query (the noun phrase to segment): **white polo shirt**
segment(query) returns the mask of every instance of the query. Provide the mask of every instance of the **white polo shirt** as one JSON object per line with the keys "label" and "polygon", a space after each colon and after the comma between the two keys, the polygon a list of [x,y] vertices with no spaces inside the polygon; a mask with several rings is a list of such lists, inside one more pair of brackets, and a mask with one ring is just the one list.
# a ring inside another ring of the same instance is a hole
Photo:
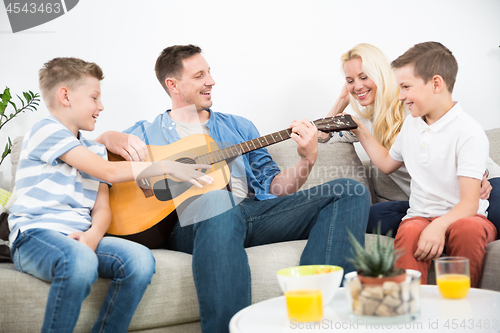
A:
{"label": "white polo shirt", "polygon": [[[463,111],[459,104],[455,104],[449,111],[435,123],[429,126],[421,117],[415,118],[407,116],[401,130],[389,152],[391,157],[398,161],[403,161],[411,177],[411,192],[409,201],[410,206],[404,219],[419,216],[428,218],[442,216],[452,209],[460,201],[459,176],[469,177],[481,180],[486,169],[489,150],[489,141],[480,124],[474,119]],[[478,214],[486,216],[488,201],[480,199]]]}

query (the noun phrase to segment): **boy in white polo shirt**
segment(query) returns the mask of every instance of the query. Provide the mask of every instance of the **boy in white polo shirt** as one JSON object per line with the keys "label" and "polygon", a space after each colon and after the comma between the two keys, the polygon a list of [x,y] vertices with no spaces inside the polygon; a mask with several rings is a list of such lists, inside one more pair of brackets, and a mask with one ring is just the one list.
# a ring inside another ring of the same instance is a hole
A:
{"label": "boy in white polo shirt", "polygon": [[445,251],[448,255],[467,257],[470,261],[471,286],[475,288],[480,280],[486,244],[496,239],[496,227],[485,217],[488,201],[479,198],[481,182],[488,161],[489,142],[481,126],[471,117],[464,112],[458,103],[453,101],[452,93],[458,68],[456,60],[449,49],[436,42],[428,42],[415,45],[392,63],[400,90],[399,98],[407,105],[412,117],[407,117],[395,142],[389,151],[378,143],[365,127],[358,121],[359,128],[354,131],[373,163],[383,172],[387,174],[396,170],[404,163],[411,177],[410,207],[399,228],[395,240],[395,246],[406,250],[395,265],[407,269],[416,269],[422,273],[422,283],[427,284],[427,273],[433,259],[437,258]]}
{"label": "boy in white polo shirt", "polygon": [[51,283],[41,332],[73,332],[79,315],[82,302],[90,292],[92,284],[100,277],[111,279],[109,289],[92,332],[127,332],[132,317],[155,271],[155,260],[150,250],[139,244],[117,237],[103,237],[109,225],[111,214],[108,197],[108,183],[135,180],[134,172],[144,178],[161,175],[166,173],[200,186],[194,178],[209,183],[212,178],[196,170],[197,167],[210,168],[202,165],[186,165],[170,161],[154,162],[108,162],[105,146],[82,137],[80,130],[93,131],[97,117],[102,110],[100,82],[103,78],[102,70],[96,64],[73,58],[55,58],[44,65],[40,72],[40,89],[51,116],[37,123],[24,137],[16,178],[17,199],[10,210],[9,218],[11,254],[16,269]]}

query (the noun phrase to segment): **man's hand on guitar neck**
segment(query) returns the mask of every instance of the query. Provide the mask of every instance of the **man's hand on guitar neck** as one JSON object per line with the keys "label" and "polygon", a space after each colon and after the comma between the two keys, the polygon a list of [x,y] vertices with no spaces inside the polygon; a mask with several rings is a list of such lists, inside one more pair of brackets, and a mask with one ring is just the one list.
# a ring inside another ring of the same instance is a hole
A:
{"label": "man's hand on guitar neck", "polygon": [[300,120],[294,120],[290,126],[292,129],[292,133],[290,136],[297,144],[297,151],[300,157],[306,161],[308,165],[312,168],[317,158],[318,150],[318,131],[314,124],[312,124],[308,119],[304,119]]}
{"label": "man's hand on guitar neck", "polygon": [[314,124],[304,118],[303,120],[297,121],[293,121],[291,125],[292,133],[290,136],[297,144],[297,151],[300,157],[296,164],[280,172],[272,181],[270,190],[273,195],[280,196],[288,195],[297,191],[306,181],[316,161],[318,153],[318,131]]}
{"label": "man's hand on guitar neck", "polygon": [[99,143],[104,144],[108,150],[113,153],[121,156],[127,161],[143,161],[146,157],[148,153],[147,146],[144,142],[134,135],[113,131],[107,131],[99,136],[95,141]]}

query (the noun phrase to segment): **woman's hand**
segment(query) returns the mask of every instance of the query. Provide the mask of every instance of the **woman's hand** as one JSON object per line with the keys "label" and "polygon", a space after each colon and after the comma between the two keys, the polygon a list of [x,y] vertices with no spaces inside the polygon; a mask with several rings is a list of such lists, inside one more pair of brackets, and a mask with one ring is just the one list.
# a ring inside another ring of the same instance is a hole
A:
{"label": "woman's hand", "polygon": [[492,187],[490,183],[487,179],[486,177],[487,173],[485,171],[481,184],[480,195],[480,199],[487,200],[489,199],[490,194],[492,190]]}

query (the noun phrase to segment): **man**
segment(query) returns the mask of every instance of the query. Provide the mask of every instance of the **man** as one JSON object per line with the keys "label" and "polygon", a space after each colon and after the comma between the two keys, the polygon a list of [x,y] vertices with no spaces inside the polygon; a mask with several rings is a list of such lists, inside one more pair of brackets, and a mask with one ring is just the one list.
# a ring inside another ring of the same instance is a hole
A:
{"label": "man", "polygon": [[[265,148],[257,149],[236,159],[233,163],[230,187],[232,192],[222,190],[209,192],[192,203],[182,214],[188,216],[175,225],[167,245],[169,249],[193,254],[193,273],[199,301],[202,332],[227,332],[230,319],[238,311],[251,304],[250,273],[245,247],[302,239],[310,239],[300,259],[300,264],[332,264],[342,266],[347,272],[355,270],[345,257],[350,255],[351,246],[346,237],[346,228],[352,231],[363,245],[369,208],[369,195],[367,190],[357,196],[353,190],[358,183],[350,179],[336,180],[305,191],[297,192],[306,180],[317,158],[317,128],[307,120],[292,121],[292,138],[297,144],[298,160],[295,165],[281,172]],[[111,151],[119,153],[127,159],[142,159],[145,155],[145,148],[135,136],[151,145],[167,145],[193,133],[208,133],[216,142],[236,144],[256,138],[260,136],[253,123],[243,117],[211,111],[212,89],[215,83],[210,73],[210,68],[198,47],[193,45],[179,46],[166,47],[157,59],[155,70],[158,79],[172,100],[172,109],[157,116],[153,122],[140,121],[124,132],[134,135],[130,137],[114,132],[105,133],[97,140],[105,144]]]}

